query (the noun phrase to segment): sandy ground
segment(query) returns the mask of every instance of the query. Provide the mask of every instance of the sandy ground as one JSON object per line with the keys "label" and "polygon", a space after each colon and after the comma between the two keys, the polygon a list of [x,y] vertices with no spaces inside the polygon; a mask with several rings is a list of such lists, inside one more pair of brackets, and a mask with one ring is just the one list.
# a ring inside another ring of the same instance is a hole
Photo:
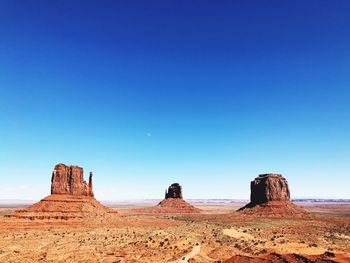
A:
{"label": "sandy ground", "polygon": [[[249,256],[253,257],[270,253],[277,253],[281,254],[294,253],[304,255],[319,255],[328,252],[336,253],[335,262],[350,262],[350,204],[345,205],[323,204],[311,204],[303,205],[307,210],[311,211],[313,216],[307,219],[285,219],[258,218],[242,216],[234,212],[241,204],[209,204],[196,204],[204,213],[193,215],[174,214],[170,215],[147,215],[134,213],[133,207],[142,207],[142,204],[135,204],[130,207],[124,205],[115,209],[119,212],[112,221],[98,222],[75,220],[31,220],[7,218],[0,216],[0,262],[151,262],[218,262],[223,261],[235,255]],[[8,207],[0,209],[0,215],[11,213],[15,208]]]}

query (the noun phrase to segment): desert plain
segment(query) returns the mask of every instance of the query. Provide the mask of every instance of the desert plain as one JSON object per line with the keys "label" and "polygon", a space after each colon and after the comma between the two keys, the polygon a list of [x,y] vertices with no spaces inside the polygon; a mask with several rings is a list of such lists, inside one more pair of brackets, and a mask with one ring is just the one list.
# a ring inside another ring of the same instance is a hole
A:
{"label": "desert plain", "polygon": [[0,221],[0,262],[161,262],[350,262],[350,203],[302,202],[296,204],[311,212],[309,216],[301,218],[285,217],[275,218],[246,215],[236,212],[245,202],[230,200],[196,200],[190,201],[194,206],[201,209],[201,213],[188,214],[174,213],[152,213],[142,212],[142,208],[154,206],[153,200],[148,202],[118,203],[108,203],[109,208],[119,212],[108,217],[69,219],[36,219],[4,217],[13,213],[21,204],[7,204],[2,206]]}
{"label": "desert plain", "polygon": [[295,263],[350,263],[350,0],[269,1],[253,0],[248,1],[82,0],[35,0],[0,0],[0,162],[2,170],[0,190],[0,263],[188,263],[244,263],[248,262]]}

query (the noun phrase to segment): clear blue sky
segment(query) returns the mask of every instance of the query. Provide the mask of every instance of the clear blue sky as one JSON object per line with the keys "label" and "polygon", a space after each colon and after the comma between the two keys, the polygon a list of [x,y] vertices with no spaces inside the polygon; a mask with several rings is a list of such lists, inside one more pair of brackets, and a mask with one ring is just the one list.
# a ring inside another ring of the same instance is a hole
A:
{"label": "clear blue sky", "polygon": [[288,179],[293,197],[327,197],[350,198],[350,1],[344,1],[129,1],[30,1],[0,0],[0,199],[18,198],[37,199],[49,194],[52,169],[56,163],[76,164],[95,174],[94,183],[96,198],[105,200],[153,198],[163,198],[164,189],[171,183],[178,182],[184,185],[184,198],[249,198],[249,183],[260,173],[274,172],[281,173]]}

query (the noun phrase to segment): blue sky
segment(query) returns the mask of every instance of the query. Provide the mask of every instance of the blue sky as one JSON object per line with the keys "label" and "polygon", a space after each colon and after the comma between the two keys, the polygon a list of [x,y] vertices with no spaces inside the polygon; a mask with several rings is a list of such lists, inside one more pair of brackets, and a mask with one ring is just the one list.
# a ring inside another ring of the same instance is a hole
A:
{"label": "blue sky", "polygon": [[86,174],[91,170],[95,173],[94,184],[96,197],[103,200],[162,198],[165,188],[174,181],[183,184],[185,198],[249,198],[249,182],[260,173],[274,172],[281,173],[288,179],[293,197],[326,197],[349,198],[350,154],[350,5],[349,1],[31,1],[2,0],[0,4],[0,157],[1,172],[0,199],[40,199],[49,193],[52,168],[58,162],[83,166]]}

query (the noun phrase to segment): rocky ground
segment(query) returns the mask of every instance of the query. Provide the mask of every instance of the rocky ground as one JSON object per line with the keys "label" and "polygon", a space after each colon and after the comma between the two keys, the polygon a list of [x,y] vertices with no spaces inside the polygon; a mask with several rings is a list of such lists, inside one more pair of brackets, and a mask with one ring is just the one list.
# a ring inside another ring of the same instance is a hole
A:
{"label": "rocky ground", "polygon": [[[0,262],[153,262],[295,262],[350,262],[350,205],[344,205],[340,208],[336,205],[326,205],[316,209],[313,205],[306,206],[313,216],[309,218],[276,218],[257,218],[232,212],[226,204],[221,206],[217,204],[213,207],[199,206],[204,211],[200,214],[137,214],[134,209],[124,208],[114,215],[112,219],[95,221],[87,220],[34,220],[0,217]],[[12,210],[7,208],[6,212]]]}
{"label": "rocky ground", "polygon": [[169,213],[179,213],[183,214],[192,213],[200,213],[202,210],[190,204],[184,200],[179,198],[169,198],[162,200],[158,205],[150,207],[138,208],[133,209],[133,212],[140,213],[152,214]]}

